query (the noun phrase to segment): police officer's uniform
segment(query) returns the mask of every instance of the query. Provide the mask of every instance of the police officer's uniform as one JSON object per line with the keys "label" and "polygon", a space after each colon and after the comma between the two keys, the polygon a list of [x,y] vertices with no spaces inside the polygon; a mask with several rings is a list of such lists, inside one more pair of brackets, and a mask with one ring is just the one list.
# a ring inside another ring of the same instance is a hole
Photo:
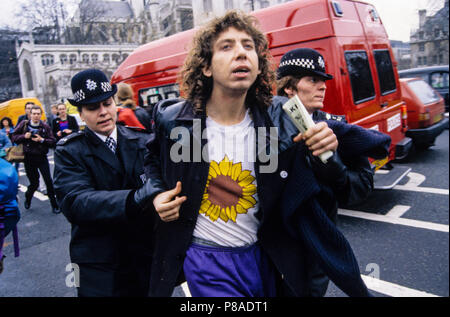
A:
{"label": "police officer's uniform", "polygon": [[[355,157],[350,161],[346,161],[342,162],[336,152],[326,165],[311,157],[310,164],[317,165],[313,169],[318,180],[330,186],[333,190],[337,201],[332,211],[328,216],[335,222],[337,221],[337,216],[338,202],[340,206],[351,205],[360,202],[366,198],[373,189],[373,172],[367,157]],[[325,68],[325,62],[322,55],[318,51],[308,48],[298,48],[290,51],[283,55],[281,59],[277,74],[278,79],[288,76],[318,76],[325,80],[329,80],[333,78],[332,74],[327,74]],[[308,257],[309,261],[308,280],[309,295],[313,297],[319,297],[324,296],[327,290],[329,280],[323,271],[312,257]],[[312,115],[312,118],[315,122],[331,120],[343,122],[347,122],[344,115],[339,115],[331,114],[317,109]],[[336,183],[336,179],[343,180],[342,176],[335,179],[332,175],[344,174],[346,182],[346,186]]]}
{"label": "police officer's uniform", "polygon": [[[58,142],[55,152],[55,162],[54,181],[57,198],[64,214],[72,226],[70,246],[70,260],[80,268],[78,296],[146,296],[148,289],[152,247],[151,247],[155,210],[145,211],[136,205],[133,196],[135,190],[143,186],[145,179],[143,164],[146,141],[150,135],[117,125],[117,146],[115,153],[91,130],[87,127],[83,130],[65,137]],[[100,86],[103,79],[96,79],[93,73],[88,78]],[[103,88],[112,96],[115,89],[105,84]],[[90,91],[84,91],[87,95]]]}

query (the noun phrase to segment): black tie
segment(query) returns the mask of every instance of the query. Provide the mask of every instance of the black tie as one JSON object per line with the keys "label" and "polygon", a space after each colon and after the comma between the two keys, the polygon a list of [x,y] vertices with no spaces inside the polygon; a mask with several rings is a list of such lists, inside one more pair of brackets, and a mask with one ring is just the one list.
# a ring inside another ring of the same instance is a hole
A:
{"label": "black tie", "polygon": [[116,145],[116,141],[111,137],[107,137],[107,138],[105,142],[109,149],[115,153],[117,144]]}

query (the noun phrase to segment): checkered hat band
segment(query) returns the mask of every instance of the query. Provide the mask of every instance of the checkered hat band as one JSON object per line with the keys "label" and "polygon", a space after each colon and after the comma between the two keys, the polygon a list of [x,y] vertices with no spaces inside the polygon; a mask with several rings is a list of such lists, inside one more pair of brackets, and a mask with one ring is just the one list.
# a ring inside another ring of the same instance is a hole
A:
{"label": "checkered hat band", "polygon": [[303,68],[314,69],[315,69],[314,61],[310,59],[300,58],[302,59],[294,59],[283,61],[279,66],[279,67],[290,66],[298,66]]}
{"label": "checkered hat band", "polygon": [[[86,93],[82,90],[84,89],[81,89],[74,93],[74,99],[77,103],[86,99]],[[94,92],[95,92],[98,86],[96,82],[88,79],[86,82],[86,87],[89,91]],[[100,84],[100,88],[104,93],[113,91],[112,90],[112,85],[108,82],[101,82]]]}

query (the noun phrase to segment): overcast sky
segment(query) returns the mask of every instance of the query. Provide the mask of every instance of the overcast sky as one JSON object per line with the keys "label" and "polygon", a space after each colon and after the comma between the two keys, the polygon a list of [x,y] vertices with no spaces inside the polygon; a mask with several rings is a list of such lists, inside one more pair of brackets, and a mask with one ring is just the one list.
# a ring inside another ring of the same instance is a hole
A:
{"label": "overcast sky", "polygon": [[[367,2],[373,4],[376,8],[384,24],[390,39],[395,40],[409,41],[410,31],[413,28],[417,28],[418,24],[418,10],[426,8],[430,1],[431,0],[364,0]],[[0,26],[8,25],[14,27],[18,27],[20,24],[20,19],[14,18],[14,14],[19,3],[26,0],[0,0]],[[431,2],[438,3],[444,4],[444,0],[431,1]]]}

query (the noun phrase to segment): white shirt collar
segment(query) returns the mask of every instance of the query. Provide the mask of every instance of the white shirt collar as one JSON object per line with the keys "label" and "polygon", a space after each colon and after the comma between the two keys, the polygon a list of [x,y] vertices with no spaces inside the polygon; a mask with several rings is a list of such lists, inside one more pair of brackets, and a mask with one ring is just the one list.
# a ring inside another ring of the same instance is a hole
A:
{"label": "white shirt collar", "polygon": [[[114,129],[109,136],[109,137],[113,138],[116,142],[117,145],[117,127],[114,128]],[[105,142],[107,138],[107,136],[100,134],[94,131],[93,132],[104,142]]]}

